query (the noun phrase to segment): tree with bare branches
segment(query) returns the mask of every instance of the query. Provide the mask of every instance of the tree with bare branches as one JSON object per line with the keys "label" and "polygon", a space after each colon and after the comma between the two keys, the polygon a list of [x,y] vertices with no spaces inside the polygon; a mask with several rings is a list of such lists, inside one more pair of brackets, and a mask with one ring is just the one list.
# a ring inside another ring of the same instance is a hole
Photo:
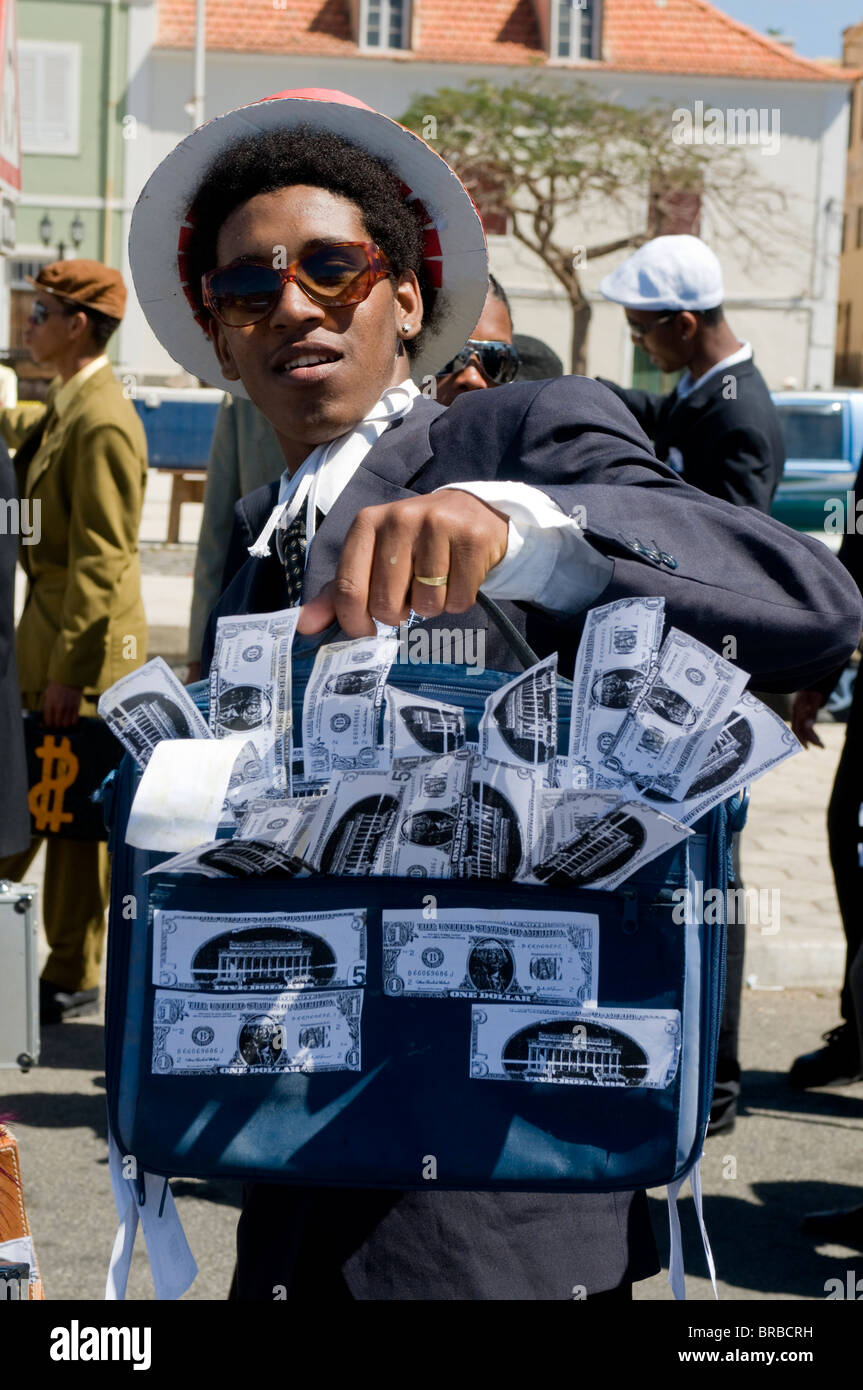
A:
{"label": "tree with bare branches", "polygon": [[[603,98],[587,82],[556,81],[544,75],[499,86],[486,79],[472,79],[463,89],[445,88],[415,98],[400,120],[425,137],[458,173],[486,213],[505,216],[510,233],[542,260],[566,292],[572,311],[572,371],[584,372],[591,310],[580,275],[584,264],[625,248],[635,248],[663,232],[695,230],[699,214],[708,208],[717,235],[735,235],[750,255],[763,254],[765,221],[775,226],[786,205],[783,191],[760,178],[741,145],[685,143],[672,111],[657,104],[632,108]],[[631,230],[611,238],[582,236],[582,244],[574,247],[563,235],[562,223],[597,226],[613,208]]]}

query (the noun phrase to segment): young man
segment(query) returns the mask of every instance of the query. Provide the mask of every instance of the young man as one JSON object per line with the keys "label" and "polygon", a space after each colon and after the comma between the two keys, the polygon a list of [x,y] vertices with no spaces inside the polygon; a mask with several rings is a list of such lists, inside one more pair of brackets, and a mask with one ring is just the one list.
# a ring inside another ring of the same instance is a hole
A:
{"label": "young man", "polygon": [[690,483],[713,496],[768,512],[784,468],[785,452],[781,425],[764,379],[754,365],[751,345],[739,341],[724,318],[722,273],[717,257],[698,237],[672,234],[649,241],[599,283],[603,297],[623,305],[631,337],[664,372],[684,371],[673,392],[663,396],[606,383],[624,401],[654,444],[657,457],[669,463]]}
{"label": "young man", "polygon": [[494,276],[490,275],[488,291],[481,315],[462,351],[438,373],[436,385],[436,398],[442,405],[449,405],[460,395],[468,391],[487,389],[511,382],[518,371],[519,361],[517,350],[513,350],[513,330],[510,306],[504,289]]}
{"label": "young man", "polygon": [[[41,522],[38,544],[22,544],[19,557],[28,579],[27,601],[17,629],[17,645],[21,700],[25,709],[41,710],[45,725],[56,730],[74,726],[81,715],[95,715],[99,693],[146,660],[147,626],[141,597],[138,534],[147,470],[146,440],[134,407],[123,396],[103,349],[125,313],[126,290],[119,272],[92,260],[52,262],[41,269],[24,340],[35,362],[56,372],[46,407],[26,432],[16,432],[16,411],[0,412],[0,431],[18,450],[15,461],[19,490]],[[51,952],[40,981],[41,1021],[51,1023],[96,1010],[108,891],[108,855],[105,843],[59,839],[48,839],[43,920]],[[23,878],[41,843],[34,838],[26,852],[0,862],[0,877]]]}
{"label": "young man", "polygon": [[[357,637],[375,632],[374,619],[396,625],[413,610],[429,623],[484,629],[487,665],[520,670],[522,663],[509,635],[483,607],[484,594],[497,598],[540,655],[556,649],[570,670],[588,606],[628,595],[664,594],[670,621],[719,648],[724,633],[736,634],[741,663],[778,686],[801,685],[804,672],[827,670],[854,647],[862,620],[859,596],[827,549],[754,513],[742,513],[688,487],[656,460],[631,416],[605,387],[577,378],[465,394],[446,410],[411,384],[450,360],[470,336],[486,297],[487,269],[481,225],[465,191],[447,166],[418,138],[340,92],[285,93],[207,124],[169,156],[145,188],[133,220],[130,250],[138,295],[163,343],[190,371],[250,395],[275,428],[287,465],[281,481],[238,503],[234,574],[216,612],[265,612],[303,601],[302,632]],[[592,1295],[630,1297],[632,1283],[658,1268],[644,1193],[577,1195],[326,1190],[257,1184],[248,1189],[238,1237],[237,1296],[268,1301],[282,1284],[291,1299],[569,1299],[576,1284]],[[576,506],[587,512],[584,528],[570,518]]]}

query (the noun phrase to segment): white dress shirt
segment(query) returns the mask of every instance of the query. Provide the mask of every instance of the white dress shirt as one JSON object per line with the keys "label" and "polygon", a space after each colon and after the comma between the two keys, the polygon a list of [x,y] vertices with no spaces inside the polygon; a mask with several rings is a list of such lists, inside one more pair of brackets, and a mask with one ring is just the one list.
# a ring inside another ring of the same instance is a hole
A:
{"label": "white dress shirt", "polygon": [[[503,559],[488,574],[480,589],[490,598],[528,601],[555,613],[574,614],[589,606],[604,590],[613,572],[613,561],[595,551],[585,539],[579,521],[567,515],[540,490],[525,484],[493,480],[447,484],[438,491],[450,488],[467,491],[509,518],[508,545]],[[314,535],[317,512],[326,515],[375,442],[393,420],[407,414],[421,394],[413,382],[409,381],[387,389],[355,429],[313,450],[293,476],[285,470],[280,481],[278,501],[260,536],[248,550],[256,557],[267,556],[274,533],[277,544],[304,504],[306,508],[307,556]]]}

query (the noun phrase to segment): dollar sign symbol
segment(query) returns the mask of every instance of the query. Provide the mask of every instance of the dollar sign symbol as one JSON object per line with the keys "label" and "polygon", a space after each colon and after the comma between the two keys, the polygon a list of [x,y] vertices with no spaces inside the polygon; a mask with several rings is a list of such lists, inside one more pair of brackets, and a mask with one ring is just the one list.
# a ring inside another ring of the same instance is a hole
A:
{"label": "dollar sign symbol", "polygon": [[30,811],[34,819],[36,832],[52,831],[57,834],[62,824],[73,820],[73,813],[62,811],[65,792],[76,779],[79,768],[79,759],[72,753],[68,737],[63,737],[57,745],[52,735],[46,735],[43,742],[35,752],[42,762],[42,780],[31,788],[28,797]]}

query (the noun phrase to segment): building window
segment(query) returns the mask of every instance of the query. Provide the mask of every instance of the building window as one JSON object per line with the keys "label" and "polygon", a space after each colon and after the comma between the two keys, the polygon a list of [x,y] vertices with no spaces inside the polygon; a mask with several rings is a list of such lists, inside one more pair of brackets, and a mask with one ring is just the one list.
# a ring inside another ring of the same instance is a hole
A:
{"label": "building window", "polygon": [[377,49],[405,49],[410,47],[410,0],[362,0],[360,23],[360,46]]}
{"label": "building window", "polygon": [[21,40],[18,45],[21,124],[21,149],[24,154],[78,155],[79,151],[81,44]]}
{"label": "building window", "polygon": [[550,57],[566,60],[590,59],[594,57],[594,13],[596,0],[551,0]]}

